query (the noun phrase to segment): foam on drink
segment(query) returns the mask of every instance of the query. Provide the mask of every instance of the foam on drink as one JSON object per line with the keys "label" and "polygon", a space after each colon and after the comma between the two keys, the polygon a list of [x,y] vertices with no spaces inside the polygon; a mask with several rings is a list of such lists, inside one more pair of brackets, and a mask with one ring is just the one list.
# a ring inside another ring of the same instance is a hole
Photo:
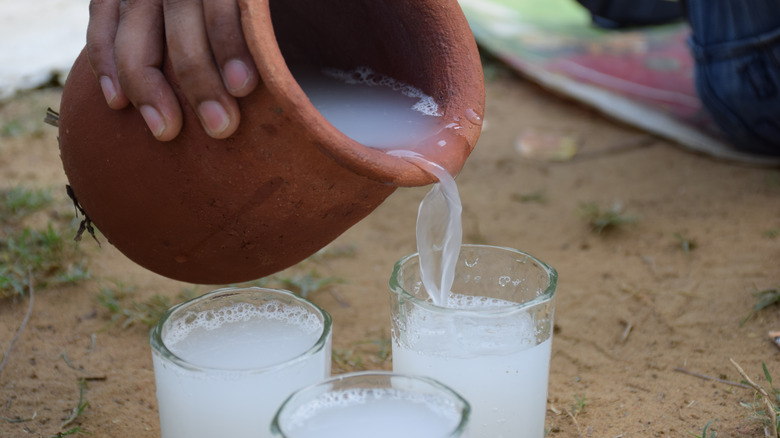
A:
{"label": "foam on drink", "polygon": [[449,437],[461,421],[459,408],[449,400],[436,395],[412,393],[405,391],[387,388],[357,388],[348,390],[329,392],[298,407],[285,418],[285,435],[290,438],[361,438],[369,436],[373,438],[426,438]]}
{"label": "foam on drink", "polygon": [[269,425],[274,412],[286,397],[299,388],[322,380],[330,374],[330,332],[321,348],[316,348],[325,328],[320,316],[310,309],[274,300],[258,304],[245,302],[203,311],[183,311],[165,325],[160,336],[165,346],[178,359],[173,359],[157,348],[152,349],[162,437],[204,438],[218,436],[270,437]]}
{"label": "foam on drink", "polygon": [[189,312],[183,317],[176,320],[163,335],[163,341],[171,352],[195,365],[212,368],[231,369],[256,369],[272,366],[290,359],[305,351],[315,344],[322,331],[323,324],[317,316],[303,308],[294,306],[288,306],[278,302],[269,302],[261,305],[241,303],[218,309],[199,312]]}
{"label": "foam on drink", "polygon": [[429,116],[440,116],[438,105],[431,96],[427,95],[419,89],[415,87],[387,76],[378,74],[368,67],[359,67],[352,71],[346,71],[335,69],[326,69],[322,72],[327,76],[349,85],[365,85],[371,87],[385,88],[401,94],[416,101],[410,109]]}

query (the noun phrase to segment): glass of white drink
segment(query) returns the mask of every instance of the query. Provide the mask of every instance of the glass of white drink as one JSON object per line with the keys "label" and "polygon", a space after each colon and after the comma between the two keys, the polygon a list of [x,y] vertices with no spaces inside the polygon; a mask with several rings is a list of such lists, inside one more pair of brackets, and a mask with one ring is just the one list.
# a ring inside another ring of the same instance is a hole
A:
{"label": "glass of white drink", "polygon": [[292,438],[464,438],[470,410],[469,405],[462,397],[449,388],[430,378],[405,376],[381,371],[369,371],[341,375],[298,391],[285,401],[274,418],[271,428],[275,437]]}
{"label": "glass of white drink", "polygon": [[331,316],[317,306],[289,292],[253,287],[220,289],[171,308],[150,332],[160,420],[161,436],[165,438],[232,437],[270,437],[269,425],[276,409],[295,390],[323,380],[330,375],[331,353]]}
{"label": "glass of white drink", "polygon": [[417,254],[405,257],[396,263],[390,281],[392,310],[393,372],[429,376],[453,388],[468,400],[472,408],[470,431],[472,438],[542,438],[544,434],[547,391],[553,327],[554,296],[557,285],[557,273],[552,267],[529,255],[513,249],[479,245],[462,245],[454,271],[455,275],[445,306],[434,305],[428,296],[421,278],[420,260]]}

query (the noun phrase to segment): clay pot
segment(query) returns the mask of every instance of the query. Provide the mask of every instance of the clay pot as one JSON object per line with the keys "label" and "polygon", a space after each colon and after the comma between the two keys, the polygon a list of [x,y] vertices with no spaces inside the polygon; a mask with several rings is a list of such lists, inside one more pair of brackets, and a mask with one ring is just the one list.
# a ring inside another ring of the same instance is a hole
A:
{"label": "clay pot", "polygon": [[[441,131],[447,147],[434,147],[438,139],[431,139],[429,157],[457,175],[476,142],[484,109],[484,87],[479,56],[472,34],[456,0],[242,0],[241,9],[244,32],[262,78],[259,89],[239,101],[242,117],[238,131],[226,140],[214,140],[204,133],[193,110],[177,90],[184,114],[184,127],[177,138],[169,142],[156,142],[134,107],[118,111],[108,109],[84,53],[76,61],[66,83],[60,110],[60,150],[65,171],[76,198],[92,222],[115,247],[138,264],[161,275],[191,283],[222,284],[253,280],[289,267],[317,251],[374,210],[397,186],[420,186],[436,180],[409,161],[356,143],[333,127],[314,108],[287,68],[288,63],[305,63],[313,67],[349,70],[364,66],[417,87],[437,100],[443,124],[456,123],[458,128]],[[164,71],[175,89],[176,78],[167,64]]]}

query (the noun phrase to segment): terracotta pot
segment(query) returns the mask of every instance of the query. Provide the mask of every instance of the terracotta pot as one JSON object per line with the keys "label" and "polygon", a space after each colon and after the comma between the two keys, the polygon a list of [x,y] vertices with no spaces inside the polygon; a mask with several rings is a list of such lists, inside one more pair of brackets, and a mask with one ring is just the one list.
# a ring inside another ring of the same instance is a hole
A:
{"label": "terracotta pot", "polygon": [[[313,67],[351,69],[363,66],[415,86],[437,100],[443,124],[457,123],[458,127],[441,131],[447,147],[434,147],[438,139],[431,139],[430,157],[456,175],[477,141],[484,109],[484,87],[478,50],[456,0],[241,0],[241,11],[244,31],[263,81],[255,92],[239,101],[242,117],[238,132],[226,140],[213,140],[204,133],[195,114],[179,92],[185,118],[182,133],[171,142],[156,142],[136,109],[109,110],[83,52],[75,63],[65,86],[60,111],[60,148],[64,169],[74,193],[89,218],[114,246],[135,262],[159,274],[186,282],[216,284],[249,281],[287,268],[317,251],[371,212],[399,186],[416,186],[432,183],[435,179],[408,161],[356,143],[329,124],[311,104],[288,70],[287,63],[304,62]],[[165,73],[175,87],[176,79],[166,64]]]}

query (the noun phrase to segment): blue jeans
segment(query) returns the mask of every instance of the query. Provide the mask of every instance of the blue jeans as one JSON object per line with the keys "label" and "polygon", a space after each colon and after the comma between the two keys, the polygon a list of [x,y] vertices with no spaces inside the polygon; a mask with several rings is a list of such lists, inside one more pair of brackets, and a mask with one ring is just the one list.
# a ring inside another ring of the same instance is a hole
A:
{"label": "blue jeans", "polygon": [[780,155],[780,25],[779,0],[687,0],[687,11],[692,31],[689,42],[696,64],[695,78],[697,90],[704,105],[725,134],[736,148],[753,153],[767,155]]}

